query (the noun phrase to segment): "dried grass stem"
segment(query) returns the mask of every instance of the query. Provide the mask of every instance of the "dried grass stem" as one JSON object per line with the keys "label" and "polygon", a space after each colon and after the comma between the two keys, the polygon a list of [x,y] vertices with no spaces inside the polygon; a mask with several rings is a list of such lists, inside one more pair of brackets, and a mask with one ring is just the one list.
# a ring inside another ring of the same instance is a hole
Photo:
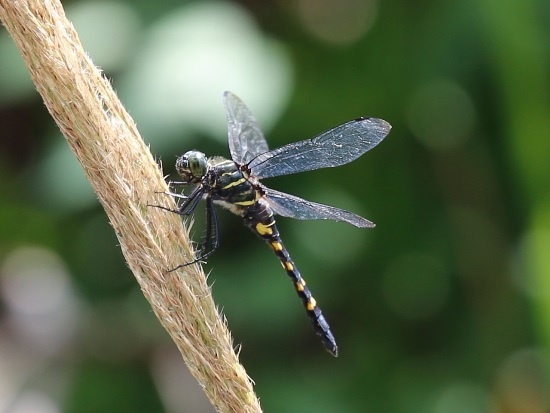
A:
{"label": "dried grass stem", "polygon": [[84,51],[75,30],[67,20],[60,2],[56,0],[0,0],[0,19],[13,38],[46,105],[81,164],[107,214],[119,240],[123,254],[159,320],[175,342],[190,370],[204,388],[209,399],[218,412],[261,412],[259,403],[253,392],[251,383],[233,350],[231,337],[213,302],[204,274],[197,264],[169,273],[165,272],[193,255],[187,233],[182,232],[182,225],[179,217],[156,208],[147,207],[147,203],[164,204],[170,201],[168,197],[155,193],[167,189],[160,170],[140,136],[133,121],[122,106],[111,86]]}

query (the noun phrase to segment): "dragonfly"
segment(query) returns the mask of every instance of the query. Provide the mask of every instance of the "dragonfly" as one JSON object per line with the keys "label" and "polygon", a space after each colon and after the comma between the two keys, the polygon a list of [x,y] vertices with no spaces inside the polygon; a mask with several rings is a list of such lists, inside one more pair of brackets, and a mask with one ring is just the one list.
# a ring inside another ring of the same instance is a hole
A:
{"label": "dragonfly", "polygon": [[231,160],[219,156],[209,157],[197,150],[190,150],[177,158],[175,167],[182,180],[170,183],[173,188],[179,185],[196,185],[189,195],[171,192],[167,193],[181,200],[177,209],[162,208],[183,216],[190,216],[203,198],[206,202],[206,221],[204,238],[193,261],[180,265],[173,270],[205,260],[219,247],[218,219],[215,204],[219,205],[242,217],[246,226],[267,243],[279,260],[293,284],[317,335],[328,352],[334,356],[338,356],[338,348],[331,329],[315,299],[281,239],[275,220],[275,215],[303,220],[330,220],[346,222],[360,228],[370,228],[375,226],[373,222],[346,210],[313,202],[268,188],[259,181],[261,179],[344,165],[356,159],[380,143],[390,131],[391,125],[382,119],[363,117],[342,124],[311,139],[285,145],[277,149],[269,150],[267,142],[254,115],[238,97],[230,92],[224,92],[224,103],[228,124],[228,140]]}

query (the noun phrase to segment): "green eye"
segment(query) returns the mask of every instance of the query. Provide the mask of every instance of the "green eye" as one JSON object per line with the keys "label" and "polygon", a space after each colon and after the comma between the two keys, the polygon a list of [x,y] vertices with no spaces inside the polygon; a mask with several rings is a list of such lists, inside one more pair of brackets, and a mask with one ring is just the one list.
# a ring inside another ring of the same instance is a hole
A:
{"label": "green eye", "polygon": [[189,168],[192,174],[197,177],[202,177],[206,173],[207,163],[206,157],[203,153],[194,151],[189,156]]}
{"label": "green eye", "polygon": [[177,159],[176,164],[177,173],[183,178],[184,182],[193,183],[199,182],[204,176],[207,170],[207,159],[204,153],[197,151],[189,151]]}

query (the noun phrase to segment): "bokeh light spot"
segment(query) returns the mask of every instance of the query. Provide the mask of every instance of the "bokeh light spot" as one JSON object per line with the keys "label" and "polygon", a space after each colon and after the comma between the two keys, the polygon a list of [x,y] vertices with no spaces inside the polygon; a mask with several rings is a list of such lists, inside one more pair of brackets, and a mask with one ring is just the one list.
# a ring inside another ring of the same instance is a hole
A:
{"label": "bokeh light spot", "polygon": [[366,34],[375,20],[378,8],[378,2],[373,0],[300,0],[297,3],[297,13],[305,28],[315,37],[324,42],[334,44],[350,44],[358,40]]}
{"label": "bokeh light spot", "polygon": [[67,15],[77,30],[83,46],[93,59],[96,64],[106,71],[114,71],[120,69],[130,58],[139,37],[139,21],[134,9],[122,2],[104,1],[83,1],[67,4]]}
{"label": "bokeh light spot", "polygon": [[253,110],[264,130],[268,130],[282,111],[290,94],[291,78],[291,64],[286,52],[280,44],[266,37],[259,29],[250,15],[235,4],[203,2],[182,7],[159,21],[145,34],[143,44],[132,70],[117,83],[117,87],[130,111],[138,123],[141,131],[146,140],[155,144],[155,151],[162,150],[162,144],[169,145],[169,140],[189,135],[189,131],[204,133],[225,142],[227,138],[227,125],[221,106],[222,95],[225,90],[233,91]]}
{"label": "bokeh light spot", "polygon": [[76,298],[70,285],[66,267],[59,257],[53,252],[47,249],[31,246],[25,246],[12,251],[5,259],[0,267],[0,278],[2,299],[7,308],[11,327],[17,333],[22,343],[38,352],[45,353],[56,353],[75,333],[77,315],[76,308]]}
{"label": "bokeh light spot", "polygon": [[28,390],[16,396],[18,397],[12,402],[10,406],[6,406],[7,410],[0,410],[5,413],[62,413],[61,405],[60,407],[57,402],[44,392],[31,390]]}
{"label": "bokeh light spot", "polygon": [[548,381],[550,378],[550,360],[547,352],[543,350],[533,349],[522,349],[510,355],[502,364],[499,370],[496,382],[496,397],[498,401],[499,411],[508,412],[537,413],[544,413],[550,411],[550,400],[548,394]]}
{"label": "bokeh light spot", "polygon": [[416,138],[429,148],[436,150],[449,150],[461,144],[471,136],[476,116],[476,111],[472,100],[465,90],[455,83],[449,80],[435,80],[430,83],[419,87],[413,95],[407,111],[407,118],[409,127]]}
{"label": "bokeh light spot", "polygon": [[36,177],[40,177],[40,185],[35,185],[33,196],[39,199],[41,206],[59,212],[78,211],[98,204],[97,198],[90,184],[86,178],[85,173],[64,139],[61,139],[59,131],[54,132],[59,135],[52,146],[48,150],[47,154],[37,166],[35,171],[30,177],[33,181]]}

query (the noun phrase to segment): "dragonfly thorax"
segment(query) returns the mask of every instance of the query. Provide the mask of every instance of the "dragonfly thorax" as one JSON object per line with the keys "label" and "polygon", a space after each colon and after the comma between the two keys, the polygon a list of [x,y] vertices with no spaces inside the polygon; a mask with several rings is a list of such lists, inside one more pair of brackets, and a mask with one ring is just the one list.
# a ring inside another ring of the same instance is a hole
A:
{"label": "dragonfly thorax", "polygon": [[176,163],[176,169],[178,173],[186,183],[198,183],[205,175],[207,171],[207,158],[205,154],[199,151],[193,150],[189,151],[177,158]]}

